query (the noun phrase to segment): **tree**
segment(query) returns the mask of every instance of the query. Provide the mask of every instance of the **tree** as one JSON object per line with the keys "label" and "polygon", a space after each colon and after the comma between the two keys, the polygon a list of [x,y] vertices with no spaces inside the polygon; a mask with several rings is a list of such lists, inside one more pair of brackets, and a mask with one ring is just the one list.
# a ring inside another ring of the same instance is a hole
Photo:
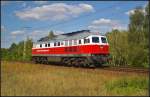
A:
{"label": "tree", "polygon": [[[130,51],[129,50],[128,57],[129,55],[128,60],[129,64],[131,64],[135,66],[142,66],[147,67],[149,63],[148,60],[149,53],[148,48],[148,36],[147,36],[149,32],[148,33],[149,22],[148,24],[149,20],[148,22],[149,17],[148,16],[148,12],[146,11],[146,16],[145,13],[144,14],[143,9],[138,7],[138,8],[135,9],[134,14],[131,14],[130,17],[129,31],[128,38],[129,47]],[[146,10],[149,10],[147,8],[149,7],[146,7]],[[147,6],[149,6],[148,4]]]}
{"label": "tree", "polygon": [[54,31],[50,31],[48,35],[49,40],[50,39],[54,39],[55,37],[55,36],[53,32]]}
{"label": "tree", "polygon": [[33,43],[31,38],[28,37],[26,43],[26,53],[25,51],[26,55],[25,60],[29,61],[30,59],[31,61],[32,51],[32,47]]}
{"label": "tree", "polygon": [[137,7],[134,11],[134,14],[131,14],[130,17],[129,32],[130,32],[129,35],[129,40],[130,42],[139,43],[141,39],[139,38],[144,38],[140,36],[143,34],[141,34],[143,31],[144,17],[143,9],[141,7]]}
{"label": "tree", "polygon": [[145,13],[144,13],[142,8],[138,7],[135,9],[134,13],[130,15],[130,22],[128,28],[129,26],[129,30],[127,31],[123,31],[113,30],[105,35],[107,35],[107,36],[110,47],[110,53],[112,57],[112,61],[110,63],[113,65],[126,65],[142,67],[149,67],[149,42],[148,44],[149,36],[149,5],[148,3],[145,9]]}
{"label": "tree", "polygon": [[118,66],[123,65],[127,65],[127,56],[128,48],[127,50],[128,46],[128,40],[127,42],[128,33],[125,31],[120,32],[119,30],[113,30],[109,33],[105,35],[107,36],[110,47],[110,54],[112,58],[112,61],[109,63],[112,65]]}
{"label": "tree", "polygon": [[10,57],[13,61],[14,60],[18,58],[18,54],[17,51],[18,53],[18,48],[17,44],[13,43],[12,44],[9,49]]}
{"label": "tree", "polygon": [[1,48],[1,59],[4,60],[9,60],[10,59],[9,55],[10,55],[8,51],[9,50],[5,48]]}
{"label": "tree", "polygon": [[150,22],[149,15],[150,15],[149,10],[150,7],[149,2],[145,8],[145,12],[144,21],[143,27],[144,31],[143,30],[144,34],[145,38],[146,38],[145,43],[147,43],[147,48],[149,45],[149,40],[148,42],[149,38],[149,32],[150,34],[149,30],[150,32],[149,25],[149,20]]}

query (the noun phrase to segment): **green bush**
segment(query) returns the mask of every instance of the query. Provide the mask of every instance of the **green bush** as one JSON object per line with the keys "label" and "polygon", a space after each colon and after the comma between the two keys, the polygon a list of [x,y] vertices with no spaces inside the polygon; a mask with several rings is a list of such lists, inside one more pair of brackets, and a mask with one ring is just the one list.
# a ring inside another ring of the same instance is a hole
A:
{"label": "green bush", "polygon": [[[115,80],[114,80],[106,82],[105,87],[107,90],[107,92],[110,92],[115,93],[121,95],[125,95],[129,94],[127,95],[133,94],[133,92],[138,93],[139,91],[139,93],[143,91],[148,90],[149,85],[148,87],[149,81],[148,79],[137,78],[131,79],[121,78],[123,79]],[[148,94],[148,91],[147,92]]]}

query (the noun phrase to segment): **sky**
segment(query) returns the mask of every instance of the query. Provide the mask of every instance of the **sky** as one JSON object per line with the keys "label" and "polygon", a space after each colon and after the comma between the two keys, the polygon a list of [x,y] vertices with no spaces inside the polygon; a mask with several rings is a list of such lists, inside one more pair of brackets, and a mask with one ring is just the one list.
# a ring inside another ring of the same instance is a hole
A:
{"label": "sky", "polygon": [[149,1],[1,1],[1,48],[9,48],[13,42],[15,43],[19,43],[19,42],[24,40],[28,37],[33,39],[34,43],[35,42],[42,37],[43,37],[49,34],[47,33],[52,30],[55,34],[59,34],[72,32],[82,30],[90,30],[94,32],[98,32],[104,34],[109,31],[113,29],[123,30],[127,30],[128,29],[129,19],[129,15],[134,13],[134,9],[139,6],[141,6],[144,10],[144,8],[148,2]]}

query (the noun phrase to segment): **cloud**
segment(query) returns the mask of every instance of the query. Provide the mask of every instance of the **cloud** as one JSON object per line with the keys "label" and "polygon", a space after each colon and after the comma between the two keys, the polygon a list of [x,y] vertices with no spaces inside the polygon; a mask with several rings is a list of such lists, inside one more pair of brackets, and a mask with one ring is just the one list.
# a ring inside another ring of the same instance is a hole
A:
{"label": "cloud", "polygon": [[[11,33],[12,36],[10,36],[14,39],[19,38],[24,39],[28,36],[34,40],[34,41],[38,40],[43,37],[47,36],[49,34],[50,30],[45,29],[41,30],[37,30],[39,29],[30,31],[27,32],[23,30],[19,30],[13,31]],[[63,31],[55,30],[53,30],[53,31],[55,35],[61,34],[65,33]],[[18,36],[20,37],[17,37]]]}
{"label": "cloud", "polygon": [[113,26],[112,29],[125,30],[127,30],[128,26],[127,28],[127,25],[120,24],[120,25]]}
{"label": "cloud", "polygon": [[92,25],[111,25],[112,23],[113,22],[109,19],[101,18],[102,19],[94,20],[92,23]]}
{"label": "cloud", "polygon": [[56,35],[63,34],[65,33],[63,31],[59,31],[58,30],[54,31],[55,36]]}
{"label": "cloud", "polygon": [[131,15],[135,13],[135,11],[134,13],[135,9],[131,9],[133,10],[130,10],[124,13],[127,15]]}
{"label": "cloud", "polygon": [[26,31],[17,30],[16,31],[12,31],[11,34],[11,35],[15,36],[19,35],[23,35],[25,32]]}
{"label": "cloud", "polygon": [[[30,33],[26,33],[26,36],[28,36],[34,40],[35,41],[39,40],[39,39],[48,35],[51,30],[45,29],[41,30],[42,29],[38,29],[36,30],[30,31]],[[63,34],[65,32],[57,30],[52,30],[53,31],[55,35]]]}
{"label": "cloud", "polygon": [[[136,9],[132,9],[126,12],[125,13],[126,15],[130,15],[134,14]],[[141,10],[144,14],[146,13],[145,10],[144,6]]]}
{"label": "cloud", "polygon": [[93,12],[94,10],[92,6],[93,5],[86,4],[70,5],[63,3],[55,3],[48,5],[44,5],[40,7],[36,7],[27,9],[20,11],[15,12],[16,16],[17,16],[21,19],[26,20],[34,19],[35,20],[45,20],[58,21],[65,20],[71,18],[76,17],[84,13]]}
{"label": "cloud", "polygon": [[1,1],[1,5],[4,6],[2,5],[6,5],[10,3],[10,1]]}
{"label": "cloud", "polygon": [[27,5],[24,1],[22,4],[22,7],[26,7]]}
{"label": "cloud", "polygon": [[32,31],[29,35],[31,35],[32,37],[36,36],[34,37],[44,36],[48,34],[48,31],[44,30],[36,30]]}
{"label": "cloud", "polygon": [[4,26],[2,24],[1,26],[1,32],[4,32],[6,30]]}
{"label": "cloud", "polygon": [[28,36],[34,40],[35,41],[39,40],[39,39],[48,35],[49,30],[34,30],[32,31],[25,36]]}
{"label": "cloud", "polygon": [[88,30],[89,29],[93,31],[100,31],[105,32],[113,30],[111,29],[125,30],[127,29],[127,26],[121,23],[119,23],[121,22],[117,20],[113,20],[104,18],[99,18],[101,19],[95,20],[88,26]]}
{"label": "cloud", "polygon": [[48,1],[34,1],[35,4],[44,4],[48,3]]}
{"label": "cloud", "polygon": [[120,22],[116,20],[107,19],[103,18],[99,18],[101,19],[95,20],[91,23],[91,26],[96,28],[98,26],[113,26],[118,24]]}
{"label": "cloud", "polygon": [[[44,36],[47,36],[48,35],[50,31],[48,30],[35,30],[33,31],[29,34],[30,36],[35,38],[36,37],[40,38]],[[55,30],[53,30],[53,31],[55,35],[61,34],[65,33],[63,31]]]}

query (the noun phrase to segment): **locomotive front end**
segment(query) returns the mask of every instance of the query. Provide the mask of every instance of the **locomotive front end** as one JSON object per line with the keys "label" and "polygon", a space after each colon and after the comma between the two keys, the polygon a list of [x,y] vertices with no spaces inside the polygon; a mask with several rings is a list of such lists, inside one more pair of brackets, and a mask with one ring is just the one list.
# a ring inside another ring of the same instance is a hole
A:
{"label": "locomotive front end", "polygon": [[107,62],[108,64],[109,60],[109,46],[106,36],[95,36],[93,37],[92,38],[92,42],[96,44],[97,44],[97,48],[95,49],[94,50],[91,56],[92,59],[94,64],[97,64],[97,66],[100,66],[105,64],[105,66]]}

